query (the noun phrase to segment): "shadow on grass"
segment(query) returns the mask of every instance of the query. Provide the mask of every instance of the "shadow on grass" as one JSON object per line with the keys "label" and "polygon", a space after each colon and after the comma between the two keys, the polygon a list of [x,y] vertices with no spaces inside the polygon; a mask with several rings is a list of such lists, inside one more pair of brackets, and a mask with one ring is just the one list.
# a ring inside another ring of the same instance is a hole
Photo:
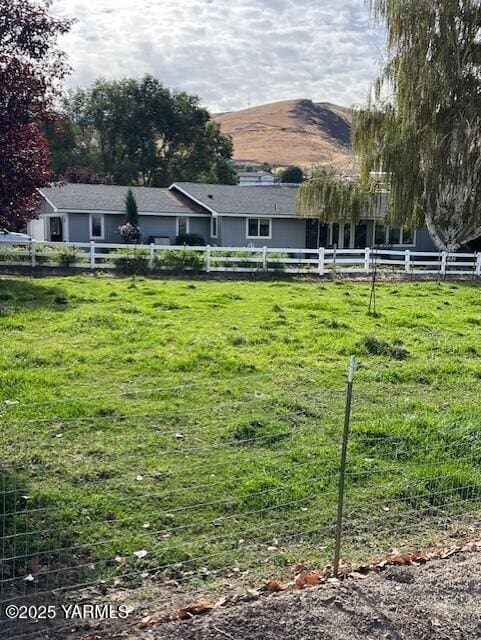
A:
{"label": "shadow on grass", "polygon": [[10,315],[16,312],[43,307],[61,310],[67,305],[68,301],[67,295],[62,288],[54,286],[38,284],[33,280],[25,278],[18,279],[14,278],[0,279],[0,316]]}

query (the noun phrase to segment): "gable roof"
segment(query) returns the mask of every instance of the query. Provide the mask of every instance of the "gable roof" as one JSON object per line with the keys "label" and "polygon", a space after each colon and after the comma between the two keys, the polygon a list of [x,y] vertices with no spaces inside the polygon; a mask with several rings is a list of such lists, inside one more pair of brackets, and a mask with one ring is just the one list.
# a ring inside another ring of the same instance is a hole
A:
{"label": "gable roof", "polygon": [[[57,211],[84,212],[100,211],[104,212],[121,213],[125,212],[125,199],[129,187],[125,186],[78,184],[67,183],[59,186],[39,189],[40,193]],[[198,207],[188,205],[183,198],[179,198],[168,189],[140,187],[130,187],[135,195],[140,213],[176,214],[182,216],[198,212]]]}
{"label": "gable roof", "polygon": [[282,216],[296,216],[296,204],[299,186],[265,186],[261,189],[256,186],[240,186],[203,184],[176,182],[170,188],[173,192],[178,191],[193,198],[195,202],[199,203],[210,211],[219,214]]}

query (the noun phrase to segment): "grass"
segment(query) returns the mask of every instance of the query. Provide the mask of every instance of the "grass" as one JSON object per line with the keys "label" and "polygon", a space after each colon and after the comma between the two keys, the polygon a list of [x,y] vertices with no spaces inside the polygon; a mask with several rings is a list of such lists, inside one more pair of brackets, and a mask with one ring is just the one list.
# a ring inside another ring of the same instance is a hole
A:
{"label": "grass", "polygon": [[368,316],[369,285],[361,283],[155,281],[78,276],[37,280],[24,278],[0,280],[0,400],[2,404],[3,552],[12,579],[32,570],[51,586],[144,570],[190,582],[234,566],[249,576],[275,574],[302,558],[320,565],[331,558],[347,358],[355,352],[358,361],[347,487],[345,555],[355,558],[380,552],[390,546],[430,542],[444,528],[446,513],[454,519],[479,506],[481,482],[479,385],[481,380],[479,287],[464,283],[384,283],[378,286],[378,317]]}

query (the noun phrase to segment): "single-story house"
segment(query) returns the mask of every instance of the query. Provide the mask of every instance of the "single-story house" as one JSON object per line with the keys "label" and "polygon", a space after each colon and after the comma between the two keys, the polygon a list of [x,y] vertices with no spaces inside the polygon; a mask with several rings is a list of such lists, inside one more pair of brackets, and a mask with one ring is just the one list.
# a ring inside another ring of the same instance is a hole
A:
{"label": "single-story house", "polygon": [[272,186],[275,181],[274,175],[268,172],[264,171],[236,171],[239,178],[239,186]]}
{"label": "single-story house", "polygon": [[[302,219],[295,214],[299,186],[267,186],[262,188],[175,182],[168,188],[132,187],[138,206],[143,243],[174,244],[178,235],[199,234],[207,244],[230,247],[267,246],[277,248],[304,248],[315,249],[319,247],[358,248],[385,246],[395,249],[435,250],[426,228],[415,230],[386,227],[381,213],[362,219],[358,224],[350,223],[324,224],[315,219]],[[125,222],[125,198],[128,187],[104,185],[64,184],[39,190],[42,198],[37,219],[29,223],[29,234],[37,241],[121,243],[118,227]]]}

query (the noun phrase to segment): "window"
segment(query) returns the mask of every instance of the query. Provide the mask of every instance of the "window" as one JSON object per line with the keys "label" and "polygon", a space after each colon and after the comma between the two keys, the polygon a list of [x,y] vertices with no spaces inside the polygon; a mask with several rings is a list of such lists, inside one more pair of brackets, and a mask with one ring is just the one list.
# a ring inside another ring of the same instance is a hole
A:
{"label": "window", "polygon": [[272,237],[272,219],[268,218],[247,218],[247,225],[246,234],[247,238],[256,239],[266,238],[269,239]]}
{"label": "window", "polygon": [[377,246],[411,246],[415,245],[416,235],[416,230],[386,226],[381,223],[375,222],[374,243]]}
{"label": "window", "polygon": [[402,244],[401,240],[401,236],[402,232],[400,228],[396,228],[390,227],[388,236],[389,236],[388,244],[393,245],[398,245]]}
{"label": "window", "polygon": [[415,243],[415,231],[412,229],[407,229],[403,228],[402,233],[402,243],[405,245],[414,245]]}
{"label": "window", "polygon": [[180,236],[184,235],[189,234],[190,225],[189,222],[190,222],[188,217],[178,217],[177,220],[177,236]]}
{"label": "window", "polygon": [[104,216],[101,214],[90,214],[90,239],[104,239]]}
{"label": "window", "polygon": [[218,220],[217,216],[212,216],[211,221],[211,232],[210,234],[212,238],[217,238],[218,236]]}
{"label": "window", "polygon": [[377,222],[375,223],[374,244],[376,246],[381,246],[386,244],[386,229],[384,225],[381,223]]}

